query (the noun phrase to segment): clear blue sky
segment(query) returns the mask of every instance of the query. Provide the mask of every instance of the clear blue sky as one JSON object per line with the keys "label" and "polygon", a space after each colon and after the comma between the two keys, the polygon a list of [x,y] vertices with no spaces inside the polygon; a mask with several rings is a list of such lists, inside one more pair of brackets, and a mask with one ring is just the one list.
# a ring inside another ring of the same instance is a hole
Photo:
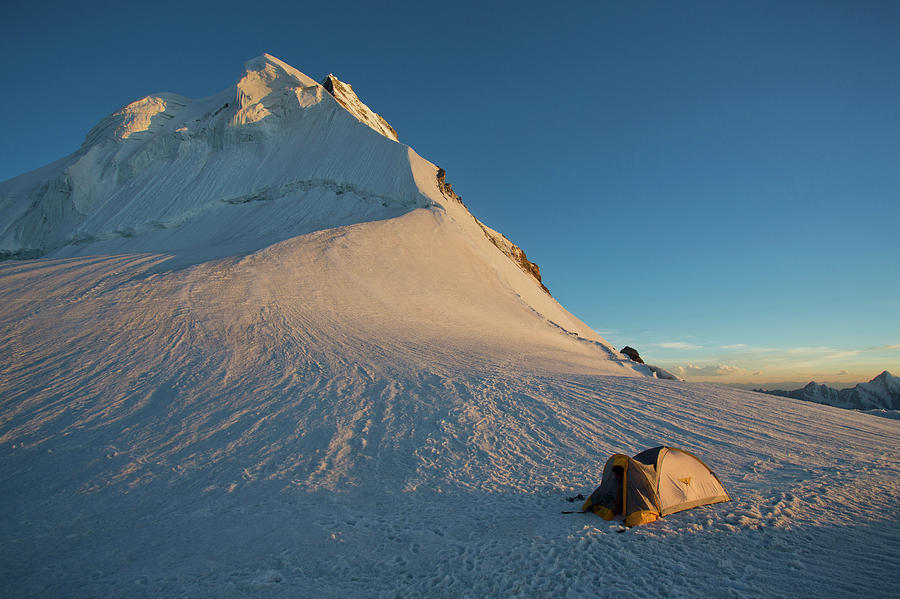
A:
{"label": "clear blue sky", "polygon": [[519,244],[540,267],[555,298],[617,346],[632,345],[647,359],[698,381],[858,381],[900,364],[900,2],[575,2],[557,6],[544,2],[312,2],[101,2],[51,3],[6,1],[0,26],[3,83],[0,95],[0,181],[38,167],[76,150],[91,126],[118,107],[153,92],[169,91],[202,98],[236,82],[244,61],[267,51],[317,79],[333,71],[397,129],[402,141],[448,171],[448,179],[475,215]]}

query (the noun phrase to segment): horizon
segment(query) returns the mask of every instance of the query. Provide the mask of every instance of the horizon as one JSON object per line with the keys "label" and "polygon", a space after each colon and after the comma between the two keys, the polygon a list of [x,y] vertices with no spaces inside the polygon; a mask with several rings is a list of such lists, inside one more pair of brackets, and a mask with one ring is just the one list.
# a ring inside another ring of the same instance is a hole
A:
{"label": "horizon", "polygon": [[[0,181],[37,169],[75,151],[91,128],[109,113],[148,94],[168,91],[199,99],[234,85],[246,60],[267,52],[319,81],[331,71],[398,131],[400,140],[440,167],[475,216],[516,243],[539,265],[547,287],[562,305],[618,348],[633,346],[645,360],[690,381],[765,386],[788,380],[854,385],[900,365],[900,238],[897,234],[900,144],[900,6],[888,3],[761,3],[750,6],[576,4],[563,14],[523,2],[513,11],[474,3],[382,9],[351,1],[328,7],[280,6],[280,23],[251,33],[247,16],[228,2],[177,5],[177,18],[127,5],[111,11],[106,3],[86,2],[75,10],[61,3],[13,5],[0,27],[4,72],[16,86],[1,98],[5,137],[0,143]],[[180,42],[160,43],[160,30]]]}
{"label": "horizon", "polygon": [[[794,381],[776,381],[757,384],[753,383],[720,383],[724,386],[734,388],[748,390],[761,390],[768,391],[777,390],[792,391],[800,389],[811,383],[814,383],[827,386],[838,390],[843,389],[853,388],[858,385],[870,382],[885,372],[894,376],[889,370],[885,370],[865,380],[850,382],[822,380]],[[716,381],[707,381],[711,384],[716,384]]]}

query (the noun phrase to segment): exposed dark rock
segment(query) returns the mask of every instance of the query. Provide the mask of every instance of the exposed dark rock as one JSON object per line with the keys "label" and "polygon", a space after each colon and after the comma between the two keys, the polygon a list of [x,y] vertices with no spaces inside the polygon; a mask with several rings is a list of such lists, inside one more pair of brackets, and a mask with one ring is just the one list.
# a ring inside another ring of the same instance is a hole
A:
{"label": "exposed dark rock", "polygon": [[327,75],[321,83],[321,85],[333,96],[335,95],[334,84],[334,80],[336,79],[332,74]]}
{"label": "exposed dark rock", "polygon": [[[511,251],[512,255],[511,257],[523,271],[534,277],[541,286],[541,288],[549,294],[549,291],[543,283],[542,280],[539,267],[536,263],[529,261],[524,251],[516,245],[512,244]],[[494,245],[500,247],[494,238],[489,237],[494,244]]]}
{"label": "exposed dark rock", "polygon": [[[521,270],[530,275],[538,282],[543,290],[549,295],[550,291],[543,283],[538,265],[528,260],[525,252],[500,233],[492,230],[473,216],[476,223],[480,226],[488,240],[515,263]],[[460,196],[453,191],[451,184],[446,181],[446,171],[439,167],[436,176],[439,188],[445,196],[464,205]]]}
{"label": "exposed dark rock", "polygon": [[328,93],[341,105],[363,123],[390,139],[398,141],[398,136],[396,130],[380,115],[373,111],[361,101],[354,91],[351,85],[341,81],[331,73],[322,80],[321,84]]}
{"label": "exposed dark rock", "polygon": [[639,363],[644,364],[644,362],[636,349],[626,346],[620,350],[620,353],[627,356],[633,361]]}
{"label": "exposed dark rock", "polygon": [[530,275],[539,283],[541,288],[550,296],[550,290],[543,284],[539,267],[536,263],[530,261],[523,250],[513,243],[502,234],[492,230],[476,219],[475,219],[484,232],[485,236],[502,252],[510,258],[524,272]]}
{"label": "exposed dark rock", "polygon": [[439,188],[445,195],[463,204],[461,197],[453,191],[452,184],[446,182],[446,173],[445,169],[438,167],[437,177]]}

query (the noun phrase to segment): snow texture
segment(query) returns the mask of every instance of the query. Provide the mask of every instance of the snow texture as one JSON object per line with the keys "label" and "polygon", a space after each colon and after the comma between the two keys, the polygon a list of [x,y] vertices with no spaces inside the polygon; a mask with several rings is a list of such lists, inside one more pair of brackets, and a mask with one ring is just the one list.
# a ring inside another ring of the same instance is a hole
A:
{"label": "snow texture", "polygon": [[[117,111],[92,131],[79,153],[2,184],[3,247],[9,256],[43,258],[0,262],[0,590],[9,597],[800,597],[895,597],[900,553],[900,421],[762,394],[656,378],[621,354],[559,304],[492,242],[462,204],[443,195],[434,165],[364,124],[300,71],[266,55],[250,62],[238,86],[203,101],[162,93]],[[706,462],[724,483],[734,501],[679,513],[626,533],[591,514],[566,514],[566,496],[593,490],[608,455],[635,452],[662,444],[688,449]]]}

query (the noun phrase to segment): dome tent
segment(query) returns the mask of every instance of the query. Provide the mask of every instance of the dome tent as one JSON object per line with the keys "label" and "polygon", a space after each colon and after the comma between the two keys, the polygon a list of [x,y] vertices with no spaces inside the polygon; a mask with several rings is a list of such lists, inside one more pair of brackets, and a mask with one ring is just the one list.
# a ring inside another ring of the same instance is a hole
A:
{"label": "dome tent", "polygon": [[660,446],[643,451],[632,458],[622,454],[614,454],[605,464],[601,483],[582,506],[582,511],[590,511],[610,521],[618,515],[625,515],[625,525],[630,526],[651,522],[661,517],[698,506],[730,501],[730,497],[717,477],[699,458],[686,451],[670,447]]}

